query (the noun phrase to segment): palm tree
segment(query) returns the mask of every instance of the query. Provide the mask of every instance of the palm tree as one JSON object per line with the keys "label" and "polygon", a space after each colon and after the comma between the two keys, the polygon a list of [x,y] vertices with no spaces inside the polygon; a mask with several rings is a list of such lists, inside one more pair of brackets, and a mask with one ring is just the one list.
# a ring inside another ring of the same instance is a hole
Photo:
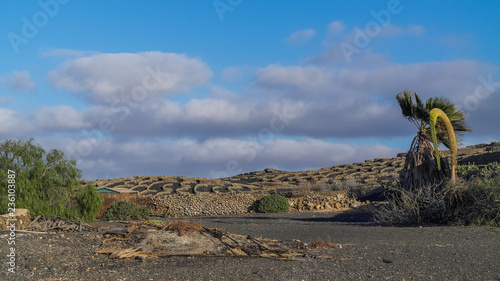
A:
{"label": "palm tree", "polygon": [[[419,188],[426,185],[434,185],[439,186],[444,183],[450,173],[450,167],[448,162],[441,156],[437,163],[434,153],[434,148],[431,136],[431,118],[430,111],[435,108],[440,108],[448,118],[454,131],[460,136],[460,132],[470,131],[465,122],[464,113],[458,110],[455,105],[451,100],[442,97],[434,98],[429,98],[424,104],[417,93],[406,90],[397,95],[396,98],[401,108],[403,116],[405,117],[417,127],[418,132],[411,144],[410,149],[406,156],[405,164],[400,173],[400,181],[403,187],[408,190]],[[451,145],[445,125],[441,117],[435,124],[437,142],[442,144],[449,149]]]}

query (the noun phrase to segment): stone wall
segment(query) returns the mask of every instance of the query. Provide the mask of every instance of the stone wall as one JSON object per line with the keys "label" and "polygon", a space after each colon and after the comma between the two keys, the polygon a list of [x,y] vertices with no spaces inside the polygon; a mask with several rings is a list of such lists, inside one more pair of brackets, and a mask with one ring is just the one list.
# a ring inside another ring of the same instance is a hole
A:
{"label": "stone wall", "polygon": [[315,210],[330,210],[351,208],[356,207],[360,205],[360,203],[354,199],[347,196],[347,192],[338,192],[337,194],[325,195],[313,195],[297,198],[289,198],[290,208],[292,210],[304,211]]}
{"label": "stone wall", "polygon": [[[146,207],[150,210],[152,215],[168,217],[214,216],[253,213],[257,203],[264,195],[252,195],[248,193],[233,193],[231,194],[189,195],[183,195],[151,196],[153,195],[140,196],[137,202],[141,205]],[[342,191],[340,192],[333,192],[323,195],[312,195],[295,198],[288,198],[291,211],[326,210],[344,209],[358,206],[360,203],[353,199],[347,196],[347,192]]]}
{"label": "stone wall", "polygon": [[234,193],[232,194],[219,194],[197,195],[190,194],[182,195],[175,194],[162,196],[154,196],[148,195],[139,197],[138,203],[146,207],[150,210],[152,215],[171,217],[184,217],[205,216],[228,215],[249,213],[254,207],[256,200],[261,199],[248,193]]}

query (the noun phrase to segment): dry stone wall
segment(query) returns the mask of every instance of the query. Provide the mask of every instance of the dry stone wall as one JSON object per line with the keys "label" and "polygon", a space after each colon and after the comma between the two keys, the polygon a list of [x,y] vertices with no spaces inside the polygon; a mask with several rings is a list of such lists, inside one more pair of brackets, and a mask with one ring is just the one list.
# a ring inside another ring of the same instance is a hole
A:
{"label": "dry stone wall", "polygon": [[355,207],[359,206],[361,203],[352,198],[349,197],[346,191],[341,191],[333,194],[325,195],[318,194],[296,198],[289,198],[290,208],[292,210],[302,211],[317,210],[328,210],[343,209]]}
{"label": "dry stone wall", "polygon": [[143,196],[138,199],[138,203],[150,209],[152,215],[170,217],[184,217],[205,216],[228,215],[249,213],[254,209],[256,200],[259,198],[248,193],[234,193],[230,194],[215,194],[202,196],[190,194],[184,195],[180,195],[176,194],[164,196],[153,196],[149,195]]}
{"label": "dry stone wall", "polygon": [[[150,210],[152,215],[168,217],[184,217],[207,216],[219,216],[224,215],[243,214],[255,212],[256,204],[264,195],[255,195],[248,193],[229,193],[227,194],[213,194],[205,196],[190,195],[188,194],[180,195],[176,194],[164,196],[156,196],[148,195],[140,197],[137,202]],[[328,210],[343,209],[357,206],[361,203],[352,198],[349,198],[347,192],[342,191],[338,192],[330,192],[324,195],[313,195],[298,197],[288,198],[291,211]]]}

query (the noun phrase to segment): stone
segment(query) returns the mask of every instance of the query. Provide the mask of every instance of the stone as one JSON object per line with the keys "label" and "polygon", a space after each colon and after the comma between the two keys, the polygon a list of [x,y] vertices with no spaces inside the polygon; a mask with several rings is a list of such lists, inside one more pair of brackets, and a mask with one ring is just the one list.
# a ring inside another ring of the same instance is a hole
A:
{"label": "stone", "polygon": [[360,206],[361,204],[359,202],[356,201],[351,203],[349,205],[350,208],[356,208]]}
{"label": "stone", "polygon": [[[8,213],[0,216],[0,230],[10,230],[9,225],[14,224],[15,226],[15,230],[21,230],[25,228],[31,222],[31,218],[30,213],[28,209],[15,209],[15,211],[12,217],[11,213]],[[9,219],[15,219],[15,221],[9,221]]]}

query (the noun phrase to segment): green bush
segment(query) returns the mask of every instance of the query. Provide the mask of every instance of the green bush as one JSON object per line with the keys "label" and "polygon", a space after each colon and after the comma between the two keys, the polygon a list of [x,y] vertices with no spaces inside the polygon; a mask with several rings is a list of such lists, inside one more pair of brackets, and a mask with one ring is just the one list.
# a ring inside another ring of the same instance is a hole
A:
{"label": "green bush", "polygon": [[257,211],[261,213],[267,213],[286,212],[288,211],[290,206],[287,198],[281,195],[277,194],[272,194],[264,197],[259,201],[257,207]]}
{"label": "green bush", "polygon": [[101,207],[104,198],[92,187],[82,187],[79,182],[82,173],[76,166],[76,161],[68,160],[62,151],[54,150],[47,152],[31,138],[27,141],[4,140],[0,145],[0,213],[7,213],[10,206],[8,191],[8,179],[14,175],[15,187],[15,208],[27,208],[33,216],[44,214],[50,216],[93,221]]}
{"label": "green bush", "polygon": [[125,201],[120,201],[113,203],[113,205],[104,212],[101,219],[105,221],[118,220],[128,220],[132,219],[134,220],[149,219],[150,215],[150,211],[146,208],[138,205],[131,202]]}
{"label": "green bush", "polygon": [[488,180],[494,179],[500,177],[500,164],[496,162],[493,162],[481,168],[478,166],[473,164],[463,165],[458,165],[456,169],[456,174],[460,177],[467,181],[475,179]]}
{"label": "green bush", "polygon": [[456,168],[456,174],[457,176],[462,178],[465,180],[469,180],[475,177],[478,177],[480,171],[478,166],[468,163],[470,164],[464,165],[458,165]]}

